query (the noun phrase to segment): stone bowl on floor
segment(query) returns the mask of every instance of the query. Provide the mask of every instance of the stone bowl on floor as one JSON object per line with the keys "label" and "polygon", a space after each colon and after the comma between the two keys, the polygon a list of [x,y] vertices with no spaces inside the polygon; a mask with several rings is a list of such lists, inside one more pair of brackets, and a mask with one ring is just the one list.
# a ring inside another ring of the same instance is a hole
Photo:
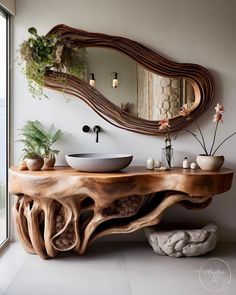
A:
{"label": "stone bowl on floor", "polygon": [[165,255],[175,257],[194,256],[198,256],[203,255],[213,250],[215,247],[219,237],[219,228],[215,223],[210,223],[200,229],[187,229],[167,230],[159,229],[156,227],[148,227],[144,230],[149,243],[153,249],[156,254]]}

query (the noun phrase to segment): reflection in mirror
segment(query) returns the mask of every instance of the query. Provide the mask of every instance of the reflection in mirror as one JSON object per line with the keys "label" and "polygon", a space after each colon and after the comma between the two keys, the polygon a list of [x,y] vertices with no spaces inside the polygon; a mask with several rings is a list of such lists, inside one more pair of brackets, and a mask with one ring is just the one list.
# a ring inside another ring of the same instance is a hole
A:
{"label": "reflection in mirror", "polygon": [[180,78],[172,78],[160,76],[153,73],[145,69],[141,66],[137,65],[137,81],[138,86],[137,91],[137,116],[149,120],[159,120],[165,118],[169,119],[179,114],[181,107],[185,104],[187,104],[190,110],[195,100],[194,91],[193,87],[191,85],[190,81]]}
{"label": "reflection in mirror", "polygon": [[[91,85],[91,75],[94,79],[93,84],[106,98],[125,111],[135,116],[148,120],[159,120],[165,118],[171,118],[177,116],[183,104],[187,104],[190,109],[195,103],[195,94],[190,80],[181,78],[163,77],[149,71],[140,65],[132,59],[124,54],[112,49],[95,47],[86,47],[87,55],[87,70],[88,81]],[[114,73],[117,73],[118,87],[114,87]]]}
{"label": "reflection in mirror", "polygon": [[[95,47],[90,47],[86,49],[87,53],[88,73],[94,73],[95,81],[95,87],[108,99],[116,105],[137,116],[137,75],[136,62],[129,57],[117,51],[111,49]],[[112,81],[114,72],[118,73],[118,77],[119,83],[118,87],[112,87]]]}

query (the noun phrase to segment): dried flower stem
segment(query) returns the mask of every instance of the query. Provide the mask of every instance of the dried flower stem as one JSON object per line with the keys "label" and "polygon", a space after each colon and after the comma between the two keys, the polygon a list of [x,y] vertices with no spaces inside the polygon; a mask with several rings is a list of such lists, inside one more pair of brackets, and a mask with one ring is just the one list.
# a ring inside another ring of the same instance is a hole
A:
{"label": "dried flower stem", "polygon": [[167,162],[169,168],[172,168],[171,162],[173,154],[173,151],[171,145],[167,146],[166,146],[163,151]]}
{"label": "dried flower stem", "polygon": [[194,137],[199,143],[202,147],[206,154],[207,156],[208,154],[208,153],[206,149],[202,143],[192,131],[188,130],[186,131],[190,133],[190,134],[194,136]]}
{"label": "dried flower stem", "polygon": [[201,145],[206,153],[207,156],[208,154],[206,146],[203,134],[198,124],[197,120],[195,120],[196,124],[201,136],[202,140],[202,144]]}
{"label": "dried flower stem", "polygon": [[219,123],[219,121],[217,121],[214,134],[213,140],[209,155],[211,156],[213,148],[215,143],[217,131]]}
{"label": "dried flower stem", "polygon": [[214,156],[216,152],[227,140],[235,135],[236,135],[236,132],[235,132],[229,136],[221,142],[217,148],[215,150],[212,155],[213,156]]}

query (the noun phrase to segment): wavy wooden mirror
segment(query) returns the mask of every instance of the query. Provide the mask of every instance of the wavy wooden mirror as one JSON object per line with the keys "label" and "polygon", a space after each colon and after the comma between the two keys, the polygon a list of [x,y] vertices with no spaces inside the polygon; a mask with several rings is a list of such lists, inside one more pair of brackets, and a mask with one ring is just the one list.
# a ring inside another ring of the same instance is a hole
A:
{"label": "wavy wooden mirror", "polygon": [[[55,34],[66,44],[70,44],[75,47],[86,49],[86,66],[80,79],[71,75],[66,75],[66,83],[61,82],[61,72],[49,70],[45,78],[45,86],[74,95],[84,101],[103,118],[115,126],[138,133],[157,135],[166,132],[158,129],[160,119],[168,118],[171,126],[170,132],[178,131],[189,124],[209,107],[214,97],[214,84],[213,79],[209,71],[200,65],[187,63],[179,63],[166,59],[151,49],[137,42],[126,38],[96,33],[91,33],[63,25],[57,25],[50,30],[47,35]],[[185,103],[191,111],[188,119],[179,115],[179,111]]]}

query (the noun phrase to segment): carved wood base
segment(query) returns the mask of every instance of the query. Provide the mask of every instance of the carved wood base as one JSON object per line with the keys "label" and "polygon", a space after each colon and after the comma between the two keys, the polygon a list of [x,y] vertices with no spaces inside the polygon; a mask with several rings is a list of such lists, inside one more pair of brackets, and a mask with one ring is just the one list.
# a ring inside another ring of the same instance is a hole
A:
{"label": "carved wood base", "polygon": [[17,195],[17,201],[14,208],[14,213],[18,235],[23,245],[28,252],[37,254],[43,258],[54,257],[63,251],[73,251],[79,254],[83,254],[92,242],[98,238],[107,235],[119,233],[129,233],[144,227],[158,224],[165,210],[176,203],[178,203],[190,209],[200,209],[209,205],[212,196],[195,197],[191,198],[188,194],[174,191],[164,191],[158,193],[134,195],[124,197],[114,200],[111,199],[111,203],[103,207],[101,205],[97,206],[94,199],[86,195],[73,195],[56,200],[51,198],[32,198],[29,196],[22,194]]}
{"label": "carved wood base", "polygon": [[174,168],[169,171],[151,171],[141,166],[130,166],[126,170],[114,173],[89,173],[76,171],[69,167],[55,167],[47,171],[19,171],[17,166],[10,168],[9,179],[9,192],[18,197],[14,209],[17,230],[20,240],[28,252],[37,254],[44,258],[54,257],[64,251],[73,251],[82,255],[96,239],[106,235],[121,233],[129,233],[142,228],[158,224],[165,210],[171,206],[177,203],[189,209],[201,209],[209,205],[212,196],[224,193],[229,190],[232,184],[233,171],[224,168],[219,171],[203,171],[199,170],[193,171],[180,168]]}

